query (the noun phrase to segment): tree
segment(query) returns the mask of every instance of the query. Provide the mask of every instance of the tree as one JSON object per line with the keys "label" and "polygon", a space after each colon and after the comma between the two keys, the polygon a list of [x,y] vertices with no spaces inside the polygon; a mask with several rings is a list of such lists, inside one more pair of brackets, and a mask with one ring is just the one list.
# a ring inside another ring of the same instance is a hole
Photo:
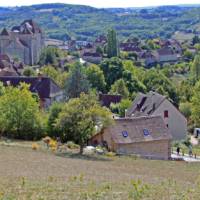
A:
{"label": "tree", "polygon": [[179,108],[181,112],[182,113],[183,113],[186,118],[189,119],[191,115],[191,103],[187,102],[183,103],[181,103],[179,107]]}
{"label": "tree", "polygon": [[67,81],[66,79],[65,88],[66,96],[69,98],[75,98],[79,97],[82,92],[84,93],[88,93],[90,89],[90,85],[86,75],[84,72],[83,67],[80,63],[75,63],[74,67],[72,68],[70,72]]}
{"label": "tree", "polygon": [[176,89],[178,89],[178,93],[181,101],[184,102],[188,102],[186,101],[190,102],[191,100],[191,99],[193,92],[193,84],[192,86],[193,82],[192,84],[193,81],[187,80],[183,80],[185,81],[182,81],[178,88]]}
{"label": "tree", "polygon": [[97,46],[96,48],[96,52],[102,55],[103,55],[104,51],[102,47],[101,46]]}
{"label": "tree", "polygon": [[126,110],[131,107],[132,103],[129,99],[122,99],[122,101],[120,103],[116,104],[111,104],[111,108],[112,112],[119,114],[120,117],[125,117]]}
{"label": "tree", "polygon": [[200,77],[200,54],[199,54],[195,56],[192,66],[192,74],[194,78],[195,81],[198,81]]}
{"label": "tree", "polygon": [[192,114],[191,116],[193,121],[194,121],[196,127],[197,125],[199,128],[200,124],[200,100],[199,102],[200,96],[200,81],[198,81],[195,85],[193,95],[191,101],[191,106],[192,104],[191,108]]}
{"label": "tree", "polygon": [[178,105],[179,99],[178,95],[177,94],[176,89],[170,80],[161,72],[157,70],[153,69],[150,70],[146,72],[144,77],[143,78],[143,84],[146,86],[147,90],[147,91],[154,90],[163,95],[169,96],[168,97],[172,100],[173,100],[176,105]]}
{"label": "tree", "polygon": [[44,66],[41,70],[42,74],[43,74],[49,77],[53,80],[62,88],[64,88],[65,82],[68,76],[68,73],[67,72],[63,72],[58,69],[55,68],[55,67],[48,65],[49,66]]}
{"label": "tree", "polygon": [[193,45],[200,43],[200,38],[196,35],[195,35],[192,40]]}
{"label": "tree", "polygon": [[93,65],[89,66],[86,70],[86,74],[89,81],[91,85],[91,87],[97,89],[97,90],[102,92],[105,91],[106,85],[105,78],[103,72],[100,68],[100,67],[96,65]]}
{"label": "tree", "polygon": [[2,96],[5,92],[5,88],[2,82],[0,82],[0,96]]}
{"label": "tree", "polygon": [[50,136],[56,138],[56,137],[60,137],[60,134],[62,133],[62,129],[61,131],[57,126],[56,128],[56,121],[59,115],[59,114],[62,110],[63,104],[61,103],[54,103],[50,108],[48,120],[47,127],[49,137]]}
{"label": "tree", "polygon": [[100,67],[103,71],[107,85],[107,90],[110,90],[110,86],[117,80],[121,78],[123,73],[123,65],[122,60],[116,57],[114,57],[110,59],[105,59],[102,63],[101,61]]}
{"label": "tree", "polygon": [[108,58],[114,57],[118,57],[119,53],[118,43],[116,31],[112,29],[108,31],[107,38],[108,42],[107,47],[107,52]]}
{"label": "tree", "polygon": [[98,128],[102,129],[107,126],[112,122],[112,116],[110,112],[105,108],[102,108],[99,104],[95,95],[91,93],[89,95],[81,93],[80,98],[78,98],[70,99],[64,106],[62,109],[61,113],[59,115],[57,122],[57,127],[62,130],[61,139],[64,142],[69,141],[71,140],[80,145],[80,151],[81,155],[83,152],[83,148],[86,143],[91,137],[95,132],[95,127],[100,127]]}
{"label": "tree", "polygon": [[25,68],[23,72],[23,75],[28,77],[32,76],[36,76],[36,72],[34,71],[35,70],[30,67],[26,68]]}
{"label": "tree", "polygon": [[130,71],[126,70],[123,73],[123,77],[122,75],[124,82],[125,80],[126,86],[127,87],[130,94],[137,92],[145,92],[146,88],[136,77],[136,76],[133,75]]}
{"label": "tree", "polygon": [[39,63],[41,66],[51,64],[55,64],[57,60],[58,57],[60,56],[59,51],[57,48],[53,47],[46,47],[46,49],[45,47],[41,53]]}
{"label": "tree", "polygon": [[124,98],[126,98],[124,99],[128,98],[129,94],[129,92],[123,79],[120,79],[116,81],[111,87],[110,93],[112,94],[116,94],[120,95]]}
{"label": "tree", "polygon": [[184,52],[184,57],[188,59],[188,60],[192,60],[194,56],[192,52],[188,50],[187,50],[185,51]]}
{"label": "tree", "polygon": [[22,139],[39,139],[41,136],[41,122],[39,110],[39,106],[36,100],[32,95],[32,94],[29,90],[29,86],[23,83],[18,87],[20,88],[15,88],[11,86],[6,87],[5,92],[0,98],[0,113],[1,111],[0,120],[0,129],[3,134],[7,136]]}

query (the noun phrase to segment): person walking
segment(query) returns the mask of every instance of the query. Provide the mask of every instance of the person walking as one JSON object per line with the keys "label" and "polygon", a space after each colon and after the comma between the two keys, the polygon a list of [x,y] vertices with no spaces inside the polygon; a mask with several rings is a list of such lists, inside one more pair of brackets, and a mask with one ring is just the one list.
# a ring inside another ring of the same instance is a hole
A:
{"label": "person walking", "polygon": [[177,155],[180,155],[180,147],[178,146],[176,150],[177,151]]}

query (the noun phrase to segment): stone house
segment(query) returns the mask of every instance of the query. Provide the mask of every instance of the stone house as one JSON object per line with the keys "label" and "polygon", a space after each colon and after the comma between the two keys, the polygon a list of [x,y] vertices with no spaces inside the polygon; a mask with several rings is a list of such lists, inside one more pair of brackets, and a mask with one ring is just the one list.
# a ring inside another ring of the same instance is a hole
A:
{"label": "stone house", "polygon": [[127,110],[126,115],[128,117],[148,116],[159,115],[162,117],[165,123],[166,127],[168,127],[173,138],[173,140],[178,140],[185,139],[185,138],[187,134],[187,120],[184,116],[166,97],[155,92],[150,91],[150,92],[146,94],[140,93],[138,94],[133,102],[132,107]]}
{"label": "stone house", "polygon": [[6,86],[10,86],[9,85],[16,87],[20,85],[20,83],[25,83],[30,85],[30,91],[33,93],[37,94],[39,98],[40,108],[45,109],[49,107],[53,102],[59,102],[63,100],[63,92],[60,88],[51,78],[47,77],[41,77],[43,76],[35,77],[25,77],[19,76],[21,77],[7,76],[3,76],[5,77],[0,77],[0,81]]}
{"label": "stone house", "polygon": [[151,51],[143,51],[139,54],[139,58],[143,63],[144,61],[145,66],[148,68],[149,68],[156,65],[158,62],[158,57],[156,53]]}
{"label": "stone house", "polygon": [[115,119],[115,123],[94,136],[90,139],[89,144],[96,146],[97,145],[102,145],[107,146],[108,150],[113,151],[119,154],[134,154],[139,155],[143,157],[155,159],[162,159],[166,160],[170,159],[171,155],[171,135],[168,128],[166,127],[164,122],[161,116],[149,116],[145,117],[131,118],[127,118]]}
{"label": "stone house", "polygon": [[181,45],[177,40],[173,39],[166,39],[168,40],[160,41],[160,45],[162,48],[167,47],[171,47],[169,48],[173,49],[174,52],[180,55],[183,53],[183,50]]}
{"label": "stone house", "polygon": [[158,58],[158,62],[162,64],[163,63],[168,62],[173,63],[178,61],[178,57],[177,53],[175,53],[173,49],[169,47],[165,47],[157,50]]}
{"label": "stone house", "polygon": [[23,23],[18,26],[14,26],[9,32],[5,27],[0,34],[0,54],[6,54],[13,59],[16,58],[20,60],[22,62],[27,65],[33,65],[38,63],[41,51],[44,46],[44,35],[42,31],[38,25],[32,20],[25,20]]}

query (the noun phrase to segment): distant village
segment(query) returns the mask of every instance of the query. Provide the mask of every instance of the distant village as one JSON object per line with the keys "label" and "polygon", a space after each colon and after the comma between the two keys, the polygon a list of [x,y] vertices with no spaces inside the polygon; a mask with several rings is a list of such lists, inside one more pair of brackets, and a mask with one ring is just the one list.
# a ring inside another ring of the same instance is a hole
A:
{"label": "distant village", "polygon": [[[103,35],[98,36],[95,41],[78,41],[74,39],[67,41],[63,41],[47,38],[41,28],[37,23],[32,20],[25,20],[25,21],[9,30],[5,27],[0,34],[0,80],[6,86],[18,86],[20,82],[24,82],[30,85],[30,92],[38,94],[41,108],[47,109],[55,102],[63,101],[64,97],[62,88],[49,77],[44,76],[39,73],[40,67],[38,64],[43,47],[54,47],[69,53],[66,57],[59,61],[61,66],[67,63],[78,61],[82,63],[98,64],[102,62],[106,56],[104,52],[105,44],[107,44],[107,37]],[[137,154],[148,158],[163,159],[167,160],[171,158],[171,142],[177,140],[182,140],[186,138],[187,132],[187,119],[166,96],[160,94],[152,89],[148,94],[138,93],[132,103],[131,107],[126,110],[124,117],[120,117],[114,114],[113,115],[115,123],[107,128],[102,132],[95,134],[87,143],[93,146],[106,144],[107,148],[112,151],[122,154]],[[136,38],[129,38],[125,41],[119,41],[119,48],[123,55],[134,62],[136,66],[148,69],[158,65],[162,66],[166,64],[175,64],[191,58],[185,56],[183,45],[185,45],[174,39],[155,39],[149,42],[148,47],[146,43]],[[101,105],[109,108],[112,103],[119,103],[122,99],[121,95],[106,94],[100,93],[99,98]],[[28,65],[38,71],[38,76],[24,76],[23,71]],[[189,43],[188,54],[192,56],[196,55],[196,49]]]}

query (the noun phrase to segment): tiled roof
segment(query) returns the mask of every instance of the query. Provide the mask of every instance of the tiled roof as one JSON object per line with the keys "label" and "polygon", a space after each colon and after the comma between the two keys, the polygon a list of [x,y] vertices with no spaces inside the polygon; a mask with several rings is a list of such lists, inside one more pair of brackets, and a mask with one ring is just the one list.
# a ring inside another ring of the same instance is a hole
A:
{"label": "tiled roof", "polygon": [[9,36],[10,35],[6,28],[4,28],[1,33],[0,35],[3,36]]}
{"label": "tiled roof", "polygon": [[142,116],[144,117],[133,118],[129,118],[115,119],[115,123],[111,126],[107,128],[107,130],[111,135],[111,136],[115,143],[120,144],[128,144],[132,143],[149,141],[162,140],[168,140],[172,138],[172,137],[161,116],[150,116],[146,117]]}
{"label": "tiled roof", "polygon": [[9,84],[13,86],[17,86],[22,82],[29,84],[30,84],[30,91],[34,93],[38,93],[39,97],[42,98],[49,98],[53,95],[61,92],[61,90],[59,86],[51,79],[47,77],[13,77],[10,76],[6,77],[0,77],[0,81],[4,83],[6,86],[9,81]]}
{"label": "tiled roof", "polygon": [[6,54],[0,54],[0,61],[3,60],[7,60],[5,61],[9,62],[11,61],[10,57]]}
{"label": "tiled roof", "polygon": [[31,19],[27,20],[25,20],[20,26],[20,27],[24,27],[25,28],[24,31],[30,34],[31,33],[41,33],[42,32],[40,28],[36,22]]}
{"label": "tiled roof", "polygon": [[152,114],[166,98],[166,97],[159,94],[155,92],[150,91],[148,94],[139,93],[136,97],[132,104],[131,108],[129,108],[126,114],[126,116],[147,116]]}
{"label": "tiled roof", "polygon": [[83,57],[102,57],[100,53],[94,52],[84,52],[83,55]]}
{"label": "tiled roof", "polygon": [[19,75],[13,68],[7,67],[8,68],[1,69],[0,72],[0,77],[2,76],[6,77],[4,76],[19,76]]}
{"label": "tiled roof", "polygon": [[160,56],[167,55],[173,55],[174,54],[173,50],[169,47],[165,47],[161,49],[157,49],[159,50],[157,51]]}

